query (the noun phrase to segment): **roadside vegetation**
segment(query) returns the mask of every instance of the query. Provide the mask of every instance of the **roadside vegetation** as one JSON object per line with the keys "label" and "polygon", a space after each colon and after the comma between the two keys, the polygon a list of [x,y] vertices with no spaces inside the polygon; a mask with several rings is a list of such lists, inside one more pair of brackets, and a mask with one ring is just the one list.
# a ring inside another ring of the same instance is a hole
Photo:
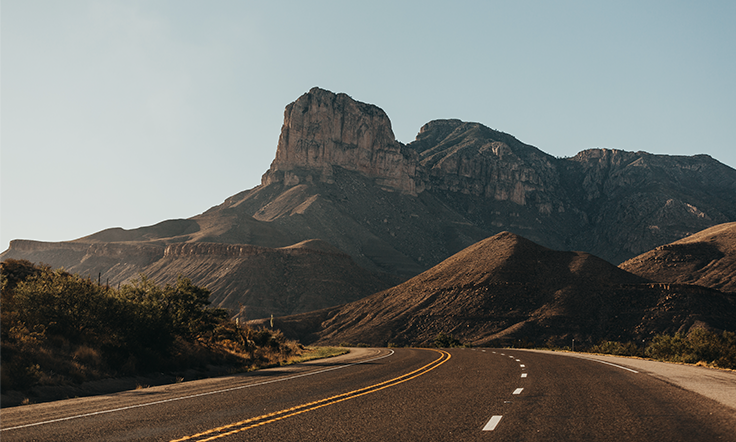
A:
{"label": "roadside vegetation", "polygon": [[[587,346],[576,343],[574,350],[590,353],[637,357],[661,361],[694,364],[716,368],[736,370],[736,333],[727,331],[719,332],[709,331],[701,328],[697,328],[686,334],[677,333],[673,335],[659,334],[647,343],[638,344],[634,342],[603,341],[593,346]],[[466,347],[471,345],[458,341],[452,334],[439,333],[433,342],[434,346],[439,348]],[[513,348],[540,348],[571,351],[571,347],[559,347],[551,345],[540,347],[528,339],[514,341]],[[504,347],[503,343],[497,341],[489,345],[495,347]]]}
{"label": "roadside vegetation", "polygon": [[434,341],[434,347],[441,348],[446,348],[463,347],[467,346],[454,337],[452,334],[448,334],[440,332],[437,336]]}
{"label": "roadside vegetation", "polygon": [[143,375],[149,373],[200,373],[199,378],[216,367],[231,373],[339,354],[341,349],[309,349],[286,339],[280,331],[239,325],[230,319],[227,310],[209,307],[209,290],[195,285],[187,278],[179,277],[175,284],[161,286],[142,276],[128,284],[115,289],[67,272],[33,264],[28,261],[10,259],[0,263],[0,281],[2,288],[0,303],[0,322],[1,346],[0,385],[3,393],[13,390],[27,392],[35,387],[69,385],[107,378]]}
{"label": "roadside vegetation", "polygon": [[718,333],[702,329],[696,329],[687,334],[679,334],[669,335],[661,334],[657,335],[646,345],[638,346],[632,342],[623,343],[614,341],[604,341],[583,351],[594,353],[641,357],[663,361],[703,365],[711,367],[731,369],[736,369],[736,333],[726,331]]}

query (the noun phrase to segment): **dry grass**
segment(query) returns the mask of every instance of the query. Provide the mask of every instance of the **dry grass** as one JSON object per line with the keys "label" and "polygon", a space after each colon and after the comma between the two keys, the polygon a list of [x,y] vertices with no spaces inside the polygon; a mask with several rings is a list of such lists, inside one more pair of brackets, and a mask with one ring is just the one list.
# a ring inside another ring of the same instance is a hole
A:
{"label": "dry grass", "polygon": [[343,355],[349,352],[348,348],[332,347],[306,347],[302,354],[289,360],[287,363],[281,364],[284,365],[294,364],[312,360],[328,358]]}

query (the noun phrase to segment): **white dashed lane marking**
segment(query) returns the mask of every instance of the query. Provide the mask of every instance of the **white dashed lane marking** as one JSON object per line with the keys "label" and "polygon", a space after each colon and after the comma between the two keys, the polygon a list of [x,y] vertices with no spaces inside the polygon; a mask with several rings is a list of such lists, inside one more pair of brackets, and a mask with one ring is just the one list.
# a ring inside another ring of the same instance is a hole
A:
{"label": "white dashed lane marking", "polygon": [[501,415],[495,415],[490,419],[488,423],[484,426],[483,431],[491,431],[495,430],[496,427],[500,421],[502,417]]}
{"label": "white dashed lane marking", "polygon": [[[503,416],[501,415],[493,415],[483,428],[482,431],[494,431],[501,420]],[[512,394],[515,395],[520,395],[525,388],[516,388]],[[520,359],[516,359],[513,355],[508,355],[509,358],[513,359],[517,362],[520,362]],[[521,373],[521,378],[527,378],[528,374],[526,373]],[[520,364],[520,368],[525,368],[525,364]],[[500,353],[501,356],[507,356],[506,354]],[[499,354],[494,351],[493,354]]]}

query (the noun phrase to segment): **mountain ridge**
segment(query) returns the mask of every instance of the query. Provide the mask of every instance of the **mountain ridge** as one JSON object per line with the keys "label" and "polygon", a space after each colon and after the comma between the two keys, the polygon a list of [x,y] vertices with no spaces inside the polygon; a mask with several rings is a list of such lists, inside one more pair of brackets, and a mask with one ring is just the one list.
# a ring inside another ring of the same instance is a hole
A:
{"label": "mountain ridge", "polygon": [[[376,106],[355,101],[347,95],[314,88],[286,106],[283,125],[275,159],[257,187],[237,193],[199,215],[130,230],[108,229],[72,241],[57,243],[28,243],[13,241],[1,258],[27,258],[93,274],[117,284],[156,267],[156,274],[166,282],[184,270],[197,268],[196,261],[205,255],[180,256],[181,261],[158,266],[166,248],[178,244],[222,244],[280,249],[309,240],[319,239],[342,251],[358,266],[385,284],[400,282],[417,275],[472,244],[506,230],[555,250],[582,250],[616,263],[723,222],[736,221],[736,171],[707,156],[679,157],[605,149],[588,149],[571,158],[557,159],[506,134],[480,124],[453,120],[434,120],[422,126],[415,141],[405,145],[395,140],[387,114]],[[250,290],[236,279],[227,282],[227,294],[213,289],[214,298],[231,300],[221,306],[235,309],[242,300],[236,294]],[[352,287],[358,292],[367,294],[367,288]]]}

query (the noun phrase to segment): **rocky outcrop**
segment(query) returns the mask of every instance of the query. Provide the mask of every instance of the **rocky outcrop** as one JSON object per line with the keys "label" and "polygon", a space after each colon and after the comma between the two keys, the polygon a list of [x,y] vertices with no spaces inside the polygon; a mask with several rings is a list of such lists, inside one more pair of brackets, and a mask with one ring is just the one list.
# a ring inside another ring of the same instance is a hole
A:
{"label": "rocky outcrop", "polygon": [[422,127],[414,142],[407,145],[420,155],[420,169],[426,181],[426,188],[483,197],[499,201],[509,201],[521,206],[531,205],[540,212],[547,214],[554,210],[565,210],[558,205],[565,200],[560,184],[555,158],[532,146],[526,145],[510,135],[489,128],[478,123],[470,123],[457,120],[435,120]]}
{"label": "rocky outcrop", "polygon": [[554,210],[551,199],[543,195],[559,188],[554,158],[531,146],[525,145],[510,135],[495,131],[477,123],[468,123],[457,120],[435,120],[422,127],[415,141],[406,146],[395,140],[390,121],[385,112],[376,106],[359,102],[342,93],[337,94],[318,88],[314,88],[286,107],[275,160],[262,179],[263,186],[279,182],[289,186],[318,181],[328,183],[334,182],[334,166],[356,172],[373,179],[381,187],[415,195],[426,189],[443,190],[513,202],[520,205],[534,204],[541,213]]}
{"label": "rocky outcrop", "polygon": [[[68,270],[79,273],[87,273],[83,270],[91,270],[84,267],[84,262],[88,260],[102,259],[133,263],[137,265],[145,265],[155,261],[163,256],[165,250],[161,245],[140,244],[63,242],[53,243],[25,240],[12,240],[9,249],[3,255],[3,259],[12,258],[27,259],[45,263],[54,267],[64,266]],[[70,267],[68,263],[70,259],[78,261],[79,267]],[[44,259],[33,259],[37,256]]]}
{"label": "rocky outcrop", "polygon": [[[568,193],[578,209],[586,214],[587,222],[584,230],[580,232],[580,243],[588,250],[617,263],[663,244],[669,243],[718,224],[736,220],[736,171],[706,155],[686,156],[655,155],[644,152],[632,152],[610,149],[590,149],[562,162],[562,174]],[[609,252],[619,248],[617,255]]]}
{"label": "rocky outcrop", "polygon": [[[345,95],[314,88],[287,106],[276,157],[262,181],[265,188],[277,183],[284,186],[282,193],[249,213],[258,220],[276,223],[279,218],[318,209],[318,202],[323,196],[295,188],[312,183],[336,184],[337,168],[369,178],[381,189],[398,191],[403,194],[437,199],[439,203],[457,212],[464,222],[484,230],[488,236],[504,229],[518,232],[548,247],[585,250],[617,262],[720,223],[736,220],[736,172],[704,154],[691,157],[659,155],[610,149],[588,149],[571,158],[561,159],[553,157],[504,133],[479,124],[450,119],[431,121],[422,127],[414,141],[405,146],[395,140],[388,117],[376,106],[358,102]],[[421,255],[411,256],[416,247],[397,251],[418,261]],[[311,199],[295,200],[295,195],[308,193]],[[342,207],[351,196],[338,196]],[[393,213],[383,208],[389,220]]]}
{"label": "rocky outcrop", "polygon": [[390,121],[384,111],[375,106],[355,101],[344,93],[337,94],[318,88],[314,88],[286,107],[276,155],[270,169],[261,179],[264,185],[280,182],[290,185],[317,180],[331,183],[333,175],[333,167],[340,167],[375,179],[377,184],[385,188],[413,194],[419,191],[414,180],[416,161],[412,151],[407,149],[395,140]]}

